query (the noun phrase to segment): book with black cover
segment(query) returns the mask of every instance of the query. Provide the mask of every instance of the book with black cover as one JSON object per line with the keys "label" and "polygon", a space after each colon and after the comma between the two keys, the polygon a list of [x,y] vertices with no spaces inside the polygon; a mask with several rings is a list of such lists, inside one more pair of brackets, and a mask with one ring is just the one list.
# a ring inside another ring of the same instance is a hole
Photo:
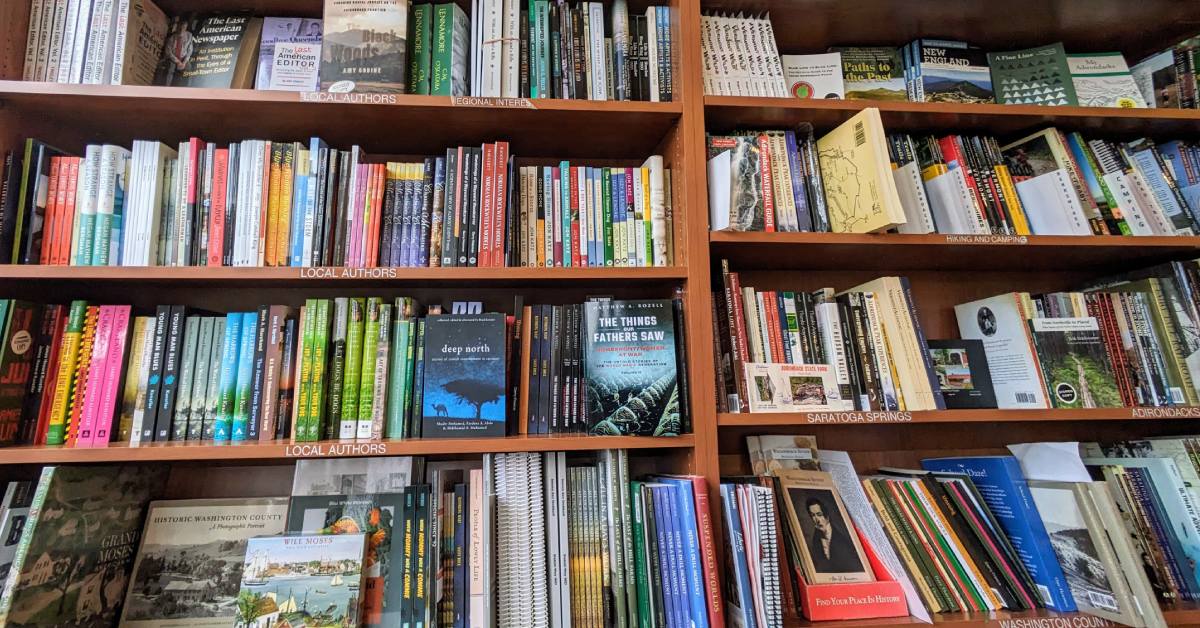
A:
{"label": "book with black cover", "polygon": [[584,360],[587,383],[587,425],[589,433],[615,435],[677,435],[680,431],[674,317],[672,301],[664,300],[593,301],[584,304]]}
{"label": "book with black cover", "polygon": [[262,18],[239,14],[221,14],[198,16],[194,14],[174,17],[169,29],[155,78],[155,84],[170,86],[246,89],[253,88],[262,26]]}
{"label": "book with black cover", "polygon": [[424,365],[421,396],[422,437],[454,437],[505,436],[505,316],[498,313],[433,315],[425,318]]}
{"label": "book with black cover", "polygon": [[997,406],[982,340],[959,340],[955,339],[937,340],[930,339],[928,344],[940,388],[947,407],[951,409],[972,408],[996,408]]}

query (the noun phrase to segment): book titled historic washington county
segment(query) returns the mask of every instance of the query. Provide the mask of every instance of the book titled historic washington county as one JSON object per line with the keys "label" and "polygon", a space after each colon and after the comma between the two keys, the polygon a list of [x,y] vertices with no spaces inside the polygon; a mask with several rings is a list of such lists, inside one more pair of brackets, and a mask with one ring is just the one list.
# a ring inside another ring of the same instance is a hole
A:
{"label": "book titled historic washington county", "polygon": [[589,432],[594,434],[613,435],[676,435],[680,430],[677,408],[678,382],[672,304],[670,300],[633,300],[629,301],[593,301],[585,304],[585,367]]}
{"label": "book titled historic washington county", "polygon": [[324,36],[320,74],[321,90],[337,92],[370,92],[403,93],[405,89],[407,64],[406,60],[408,0],[324,0]]}
{"label": "book titled historic washington county", "polygon": [[427,317],[425,324],[422,420],[422,436],[428,438],[504,436],[506,416],[505,339],[505,318],[502,313],[436,315]]}
{"label": "book titled historic washington county", "polygon": [[359,626],[361,591],[363,582],[365,535],[358,533],[343,535],[307,535],[252,538],[247,544],[236,608],[237,614],[232,626],[314,626],[352,628]]}
{"label": "book titled historic washington county", "polygon": [[42,469],[21,539],[0,599],[0,625],[12,628],[55,626],[111,626],[116,624],[147,503],[162,490],[167,475],[148,466],[129,465],[121,466],[49,466]]}
{"label": "book titled historic washington county", "polygon": [[268,498],[171,500],[151,502],[122,612],[121,626],[131,628],[223,628],[231,625],[236,615],[237,598],[247,542],[252,537],[278,535],[284,532],[288,506],[288,498]]}
{"label": "book titled historic washington county", "polygon": [[262,26],[262,18],[239,14],[217,14],[204,16],[183,16],[174,18],[167,36],[155,79],[156,85],[219,88],[253,88]]}
{"label": "book titled historic washington county", "polygon": [[1071,317],[1067,318],[1035,318],[1030,320],[1034,344],[1045,378],[1046,389],[1055,408],[1091,408],[1118,407],[1122,404],[1105,346],[1100,334],[1098,322],[1095,317]]}

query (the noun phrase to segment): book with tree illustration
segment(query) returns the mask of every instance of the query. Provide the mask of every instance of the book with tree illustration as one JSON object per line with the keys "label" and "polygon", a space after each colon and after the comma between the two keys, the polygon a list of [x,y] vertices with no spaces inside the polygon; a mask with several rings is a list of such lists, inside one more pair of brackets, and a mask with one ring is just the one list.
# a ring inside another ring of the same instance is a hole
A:
{"label": "book with tree illustration", "polygon": [[422,415],[422,436],[428,438],[504,436],[506,423],[505,387],[506,383],[505,316],[499,313],[431,315],[425,321],[424,365]]}
{"label": "book with tree illustration", "polygon": [[1055,408],[1091,408],[1120,407],[1122,403],[1098,324],[1094,317],[1072,317],[1068,318],[1035,318],[1030,320],[1035,349],[1043,370],[1048,395]]}

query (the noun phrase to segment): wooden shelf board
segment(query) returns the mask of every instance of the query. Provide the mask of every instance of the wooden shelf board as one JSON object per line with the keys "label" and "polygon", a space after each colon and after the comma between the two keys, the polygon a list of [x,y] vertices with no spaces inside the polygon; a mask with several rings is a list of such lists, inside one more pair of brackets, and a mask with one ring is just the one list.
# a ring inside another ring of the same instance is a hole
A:
{"label": "wooden shelf board", "polygon": [[1011,409],[987,409],[893,412],[822,412],[800,413],[718,413],[718,425],[724,427],[763,427],[783,425],[833,425],[931,423],[1059,422],[1076,421],[1141,421],[1181,419],[1194,420],[1200,417],[1200,407],[1180,407],[1176,408],[1105,408],[1083,409],[1035,409],[1031,410]]}
{"label": "wooden shelf board", "polygon": [[[934,625],[940,628],[1001,628],[1005,626],[1021,626],[1053,628],[1059,626],[1077,626],[1081,628],[1099,628],[1118,627],[1115,623],[1083,613],[1060,613],[1046,609],[1016,612],[1002,611],[983,613],[944,613],[931,615]],[[928,625],[913,617],[830,621],[812,621],[792,616],[785,618],[784,625],[788,628],[826,627],[831,628],[884,628],[894,626],[919,626]],[[1200,625],[1200,607],[1193,603],[1187,603],[1164,609],[1163,613],[1167,624],[1174,627]]]}
{"label": "wooden shelf board", "polygon": [[862,100],[826,100],[729,96],[705,96],[705,124],[709,132],[721,132],[744,127],[793,127],[803,122],[811,122],[818,134],[835,126],[866,107],[879,108],[886,131],[949,133],[979,133],[995,135],[1005,139],[1051,126],[1109,137],[1151,135],[1168,137],[1177,134],[1193,135],[1200,118],[1200,110],[1174,109],[1134,109],[1061,106],[1016,105]]}
{"label": "wooden shelf board", "polygon": [[[478,104],[506,99],[456,99],[451,97],[392,94],[346,94],[142,86],[75,85],[0,80],[0,104],[19,113],[25,125],[46,133],[86,113],[86,141],[128,142],[133,139],[157,139],[170,144],[193,135],[220,142],[260,137],[281,140],[305,140],[315,134],[339,149],[358,143],[369,153],[439,154],[452,145],[475,145],[496,139],[510,141],[513,154],[522,157],[645,159],[682,115],[682,102],[666,103],[545,99],[508,99],[534,107]],[[328,101],[332,98],[362,99],[358,102]]]}
{"label": "wooden shelf board", "polygon": [[22,265],[0,265],[0,283],[28,281],[132,283],[173,283],[265,286],[276,287],[283,284],[298,285],[384,285],[426,283],[447,283],[530,284],[561,281],[588,282],[670,281],[686,279],[687,269],[680,267],[631,268],[617,267],[595,268],[544,268],[536,267],[480,268],[447,267],[431,268],[382,268],[364,269],[333,267],[311,268],[283,267],[89,267]]}
{"label": "wooden shelf board", "polygon": [[231,461],[339,457],[472,454],[509,452],[578,451],[617,449],[691,448],[695,445],[693,434],[672,437],[588,436],[509,437],[450,439],[419,439],[373,442],[351,441],[326,441],[314,443],[294,443],[286,441],[229,444],[168,442],[133,445],[111,444],[107,447],[79,448],[20,446],[0,449],[0,464],[41,464],[188,461]]}
{"label": "wooden shelf board", "polygon": [[1115,271],[1177,259],[1190,259],[1200,256],[1200,236],[982,236],[879,234],[731,232],[710,232],[712,260],[729,259],[734,269],[794,269],[898,271],[915,270],[976,270],[981,271],[1022,270],[1033,271],[1058,270]]}

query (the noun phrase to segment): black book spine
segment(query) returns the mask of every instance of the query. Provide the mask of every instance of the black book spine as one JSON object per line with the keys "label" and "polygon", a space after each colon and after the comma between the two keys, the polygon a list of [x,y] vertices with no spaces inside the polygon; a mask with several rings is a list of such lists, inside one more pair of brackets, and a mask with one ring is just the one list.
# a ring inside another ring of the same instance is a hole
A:
{"label": "black book spine", "polygon": [[315,190],[313,222],[311,253],[309,257],[300,261],[302,266],[319,266],[323,244],[323,226],[325,211],[325,198],[327,183],[329,149],[323,147],[318,150],[317,158],[317,170],[309,176],[315,177]]}
{"label": "black book spine", "polygon": [[238,179],[240,146],[237,142],[228,147],[228,160],[225,210],[222,255],[222,265],[227,266],[232,266],[234,237],[236,225]]}
{"label": "black book spine", "polygon": [[436,158],[429,157],[424,160],[420,197],[420,214],[418,218],[419,228],[417,234],[418,239],[417,245],[416,267],[429,267],[430,238],[432,223],[434,180],[436,168]]}
{"label": "black book spine", "polygon": [[523,320],[525,312],[523,296],[517,294],[514,298],[514,311],[512,327],[506,354],[507,360],[506,373],[507,371],[508,409],[506,417],[506,434],[518,434],[519,409],[520,399],[521,361],[524,357],[520,350],[524,339]]}
{"label": "black book spine", "polygon": [[397,197],[397,187],[401,182],[386,172],[384,186],[384,197],[381,210],[381,222],[379,241],[379,266],[395,266],[392,256],[393,252],[393,230],[400,227],[397,214],[399,210],[399,205],[396,201]]}
{"label": "black book spine", "polygon": [[551,325],[551,332],[550,385],[549,396],[550,418],[549,433],[556,434],[563,431],[562,386],[561,380],[563,373],[562,360],[563,321],[564,317],[563,306],[552,306]]}
{"label": "black book spine", "polygon": [[851,330],[853,334],[853,343],[859,358],[860,373],[862,377],[862,386],[866,393],[869,407],[864,409],[876,410],[885,409],[883,393],[880,383],[880,377],[873,345],[867,326],[865,311],[863,306],[861,293],[851,293],[847,294],[851,320]]}
{"label": "black book spine", "polygon": [[162,378],[159,402],[155,418],[155,441],[168,441],[171,434],[171,423],[177,398],[183,331],[186,314],[186,307],[182,305],[172,305],[170,311],[161,365]]}
{"label": "black book spine", "polygon": [[510,155],[507,165],[506,188],[504,192],[504,215],[505,219],[504,248],[504,264],[509,267],[515,267],[520,265],[518,239],[524,234],[518,234],[519,228],[518,212],[519,196],[518,191],[520,172],[516,164],[516,157]]}
{"label": "black book spine", "polygon": [[322,199],[322,212],[321,221],[318,225],[320,236],[319,260],[314,263],[319,266],[331,266],[334,258],[334,225],[337,218],[337,200],[339,192],[339,182],[341,153],[336,149],[329,149],[326,159],[326,167],[324,193]]}
{"label": "black book spine", "polygon": [[523,9],[520,12],[519,37],[520,41],[519,54],[519,91],[518,96],[526,98],[530,96],[530,48],[529,15],[527,10]]}
{"label": "black book spine", "polygon": [[587,43],[584,37],[584,17],[585,5],[580,4],[571,11],[572,55],[573,83],[573,97],[579,99],[587,98],[587,80],[588,70],[586,60],[586,49]]}
{"label": "black book spine", "polygon": [[423,398],[424,389],[423,384],[424,363],[425,320],[420,318],[417,322],[417,331],[415,341],[415,356],[412,403],[413,411],[411,415],[413,419],[409,434],[414,438],[421,438],[423,422],[422,418]]}
{"label": "black book spine", "polygon": [[563,374],[561,378],[561,401],[564,418],[564,431],[571,433],[576,432],[578,426],[579,418],[576,412],[576,364],[575,353],[576,323],[577,311],[573,304],[565,304],[563,308],[562,352],[560,358],[563,365]]}
{"label": "black book spine", "polygon": [[690,402],[690,393],[687,363],[687,345],[686,330],[684,318],[684,306],[682,298],[676,298],[671,301],[674,318],[674,332],[677,366],[677,380],[679,423],[681,433],[691,433]]}
{"label": "black book spine", "polygon": [[542,317],[541,350],[541,374],[539,382],[538,401],[539,414],[538,418],[540,434],[549,434],[553,409],[550,404],[552,346],[554,316],[553,311],[555,306],[547,305],[543,307]]}
{"label": "black book spine", "polygon": [[50,364],[50,356],[53,351],[54,334],[63,313],[62,305],[48,305],[42,310],[35,355],[33,361],[32,371],[26,387],[17,437],[18,444],[33,444],[37,436],[36,431],[43,393]]}
{"label": "black book spine", "polygon": [[[546,198],[543,179],[544,167],[536,167],[536,177],[534,183],[534,187],[536,210],[532,226],[535,231],[535,250],[530,252],[530,258],[533,262],[532,266],[536,264],[538,250],[545,251],[546,230],[551,226],[545,222],[547,217],[546,206]],[[545,266],[553,267],[553,262],[552,258],[547,258],[543,260]],[[545,228],[539,228],[539,224],[543,224]]]}
{"label": "black book spine", "polygon": [[274,439],[285,439],[291,437],[291,411],[295,386],[295,369],[297,341],[297,319],[289,318],[285,320],[281,364],[280,385],[278,393],[277,415]]}
{"label": "black book spine", "polygon": [[469,169],[463,172],[469,176],[467,181],[469,185],[464,200],[468,206],[465,235],[462,249],[459,254],[460,265],[470,267],[478,266],[478,257],[480,222],[480,205],[482,186],[482,149],[471,148],[470,152]]}
{"label": "black book spine", "polygon": [[842,338],[842,348],[846,356],[846,363],[850,381],[850,388],[854,395],[854,410],[868,410],[870,403],[863,403],[867,396],[860,370],[860,363],[861,357],[855,347],[852,334],[851,319],[848,303],[843,299],[834,300],[838,308],[838,315]]}
{"label": "black book spine", "polygon": [[351,171],[351,151],[341,151],[339,157],[337,192],[334,213],[332,217],[333,240],[332,245],[333,255],[330,266],[341,266],[345,264],[345,220],[350,191],[348,190]]}
{"label": "black book spine", "polygon": [[529,376],[527,389],[521,392],[527,397],[527,411],[524,419],[526,423],[525,429],[528,434],[541,434],[540,425],[537,419],[539,415],[539,396],[541,375],[540,371],[541,355],[541,337],[543,310],[546,306],[540,305],[533,305],[530,309],[530,349],[527,357],[528,361]]}
{"label": "black book spine", "polygon": [[156,425],[160,399],[164,350],[168,334],[167,325],[171,317],[171,305],[161,305],[156,308],[155,327],[151,358],[149,367],[145,400],[145,408],[141,440],[147,442],[156,440]]}
{"label": "black book spine", "polygon": [[644,506],[644,524],[646,532],[647,552],[649,559],[650,582],[654,601],[653,606],[656,616],[656,626],[666,626],[666,605],[664,604],[663,579],[663,568],[660,562],[659,536],[657,532],[657,520],[652,488],[643,485],[642,492]]}
{"label": "black book spine", "polygon": [[549,85],[552,98],[563,98],[562,87],[562,70],[561,59],[562,55],[561,40],[562,35],[559,14],[562,6],[552,2],[549,6],[549,39],[548,43],[550,47],[550,78]]}
{"label": "black book spine", "polygon": [[461,180],[461,161],[462,147],[456,149],[448,149],[446,157],[445,207],[443,213],[442,254],[442,266],[447,267],[457,266],[457,256],[456,247],[461,218],[460,208],[461,198],[459,187]]}
{"label": "black book spine", "polygon": [[15,230],[17,189],[19,185],[19,177],[21,169],[20,160],[16,155],[16,151],[8,151],[5,155],[3,177],[3,181],[0,185],[0,262],[14,262],[13,257]]}
{"label": "black book spine", "polygon": [[271,327],[270,322],[270,305],[259,305],[257,323],[255,333],[253,367],[251,385],[251,402],[248,425],[247,440],[252,441],[258,440],[260,436],[260,422],[262,417],[267,336]]}

